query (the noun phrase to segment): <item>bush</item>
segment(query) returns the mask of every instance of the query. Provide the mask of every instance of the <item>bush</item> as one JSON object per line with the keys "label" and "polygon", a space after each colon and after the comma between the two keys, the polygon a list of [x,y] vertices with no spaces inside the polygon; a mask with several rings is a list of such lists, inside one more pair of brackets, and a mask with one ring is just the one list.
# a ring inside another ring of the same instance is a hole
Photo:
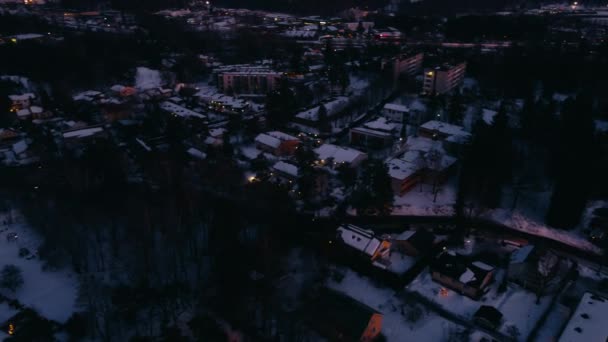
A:
{"label": "bush", "polygon": [[13,292],[14,292],[23,285],[24,282],[21,269],[14,265],[6,265],[2,270],[1,274],[0,283],[0,287],[8,289]]}
{"label": "bush", "polygon": [[31,254],[29,250],[30,249],[28,249],[24,247],[23,247],[19,249],[19,257],[26,257],[30,255]]}

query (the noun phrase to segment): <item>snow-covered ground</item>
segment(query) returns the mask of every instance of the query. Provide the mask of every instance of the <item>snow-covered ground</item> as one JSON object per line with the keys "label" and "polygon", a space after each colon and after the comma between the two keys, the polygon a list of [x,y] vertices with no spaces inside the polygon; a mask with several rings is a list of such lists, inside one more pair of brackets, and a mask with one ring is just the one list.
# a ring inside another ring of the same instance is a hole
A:
{"label": "snow-covered ground", "polygon": [[601,249],[589,241],[585,235],[579,230],[573,230],[569,231],[550,227],[538,222],[531,218],[523,215],[518,212],[513,212],[503,209],[496,209],[485,214],[484,217],[505,225],[513,229],[540,236],[559,241],[582,250],[588,251],[597,254],[601,254]]}
{"label": "snow-covered ground", "polygon": [[503,333],[508,334],[508,326],[516,326],[520,333],[519,340],[525,340],[543,313],[550,305],[551,297],[545,295],[541,299],[540,304],[536,304],[536,297],[534,293],[525,290],[514,284],[508,284],[506,291],[502,293],[497,292],[499,281],[504,275],[504,271],[499,270],[496,275],[497,280],[493,283],[489,292],[478,301],[473,300],[465,296],[448,289],[446,295],[440,293],[440,289],[444,288],[441,284],[434,282],[428,269],[424,269],[414,281],[407,286],[407,290],[418,293],[441,306],[445,309],[465,319],[470,320],[481,305],[489,305],[498,309],[503,315],[503,322],[499,330]]}
{"label": "snow-covered ground", "polygon": [[456,197],[456,189],[453,179],[442,185],[437,196],[436,201],[433,201],[435,197],[432,192],[432,185],[423,184],[420,192],[421,186],[417,185],[408,192],[402,196],[395,196],[392,215],[396,215],[432,216],[447,216],[454,215],[454,205]]}
{"label": "snow-covered ground", "polygon": [[[19,217],[13,213],[16,223],[4,225],[0,223],[0,270],[6,265],[15,265],[21,269],[24,281],[23,286],[14,293],[6,289],[0,289],[0,293],[10,298],[17,299],[21,304],[34,309],[43,317],[62,323],[66,322],[76,309],[78,279],[74,273],[64,270],[50,272],[42,270],[43,262],[36,258],[30,259],[19,257],[19,248],[27,248],[32,252],[37,250],[40,240],[36,234]],[[5,304],[0,304],[0,324],[16,313]],[[7,241],[7,235],[11,233],[16,233],[18,237],[17,241]],[[6,215],[2,214],[0,218],[0,222],[6,221]]]}
{"label": "snow-covered ground", "polygon": [[406,315],[407,311],[411,309],[411,303],[406,303],[397,296],[395,292],[389,289],[377,287],[368,279],[358,275],[349,269],[340,269],[339,271],[344,274],[344,278],[339,282],[333,279],[328,280],[328,287],[345,294],[383,314],[383,320],[382,333],[389,342],[415,341],[447,341],[452,332],[465,330],[464,328],[433,313],[423,310],[422,316],[415,322],[408,322]]}

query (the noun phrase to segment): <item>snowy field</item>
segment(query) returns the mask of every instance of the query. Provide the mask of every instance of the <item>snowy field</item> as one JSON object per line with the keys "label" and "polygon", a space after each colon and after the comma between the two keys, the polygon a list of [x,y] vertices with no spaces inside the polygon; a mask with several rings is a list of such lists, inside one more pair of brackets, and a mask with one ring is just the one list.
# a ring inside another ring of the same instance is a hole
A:
{"label": "snowy field", "polygon": [[497,292],[499,281],[504,275],[504,271],[498,270],[496,280],[491,286],[490,291],[478,301],[473,300],[463,295],[448,289],[446,294],[440,294],[440,290],[444,286],[433,281],[427,267],[411,284],[407,286],[407,290],[418,293],[441,306],[445,309],[465,319],[470,320],[481,305],[495,306],[504,316],[502,325],[498,330],[508,335],[508,326],[516,326],[520,333],[519,340],[525,340],[543,313],[550,305],[551,297],[545,295],[541,299],[540,304],[536,304],[536,297],[534,293],[525,290],[514,284],[509,283],[505,292],[501,293]]}
{"label": "snowy field", "polygon": [[[24,281],[23,286],[14,293],[6,289],[0,289],[0,293],[12,299],[17,299],[21,304],[34,309],[43,317],[62,323],[66,322],[76,309],[77,289],[78,280],[72,272],[64,270],[50,272],[42,270],[43,262],[34,257],[30,259],[19,256],[19,248],[28,248],[32,253],[37,250],[40,240],[32,230],[28,228],[18,216],[13,214],[15,224],[3,224],[7,216],[3,214],[0,218],[0,268],[12,264],[21,269]],[[3,302],[0,306],[0,323],[13,316],[16,312]],[[19,236],[16,241],[8,241],[6,237],[11,233],[15,233]]]}
{"label": "snowy field", "polygon": [[409,322],[406,318],[407,311],[412,307],[401,300],[394,291],[386,288],[379,288],[368,279],[360,276],[351,270],[339,269],[345,276],[340,282],[332,279],[328,280],[328,287],[345,294],[361,302],[383,314],[383,320],[382,333],[389,342],[403,342],[405,337],[409,341],[447,341],[452,332],[465,330],[462,327],[431,312],[423,310],[422,316],[415,322]]}
{"label": "snowy field", "polygon": [[431,185],[422,185],[422,192],[420,185],[417,185],[408,192],[402,196],[395,196],[394,201],[394,205],[392,215],[401,216],[405,216],[409,215],[416,216],[450,216],[455,214],[453,206],[456,198],[456,188],[454,182],[450,181],[441,187],[439,192],[435,201]]}

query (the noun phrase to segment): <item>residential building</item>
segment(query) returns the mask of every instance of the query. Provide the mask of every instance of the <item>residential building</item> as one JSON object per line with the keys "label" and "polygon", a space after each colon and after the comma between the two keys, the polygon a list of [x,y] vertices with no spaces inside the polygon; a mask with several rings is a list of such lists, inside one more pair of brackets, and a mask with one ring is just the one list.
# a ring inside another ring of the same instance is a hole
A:
{"label": "residential building", "polygon": [[558,342],[601,341],[606,341],[608,338],[608,324],[606,324],[606,317],[608,314],[608,299],[588,292],[585,292],[562,333]]}
{"label": "residential building", "polygon": [[402,75],[410,77],[414,77],[418,75],[422,69],[422,65],[424,56],[423,53],[411,53],[407,54],[401,54],[392,58],[383,60],[382,63],[382,69],[389,72],[392,76],[395,81]]}
{"label": "residential building", "polygon": [[350,224],[340,226],[337,230],[337,239],[346,245],[358,251],[373,261],[380,259],[387,259],[390,252],[391,244],[388,240],[377,237],[373,231],[364,229]]}
{"label": "residential building", "polygon": [[340,165],[346,165],[353,168],[358,167],[363,161],[367,159],[367,154],[358,150],[352,148],[339,146],[331,144],[324,144],[314,150],[317,155],[318,160],[320,164],[325,165],[331,160],[332,164],[330,167],[336,167]]}
{"label": "residential building", "polygon": [[290,135],[279,131],[272,131],[265,133],[259,134],[255,139],[255,143],[257,148],[262,151],[268,152],[278,156],[287,155],[293,155],[301,141],[296,137]]}
{"label": "residential building", "polygon": [[273,167],[273,170],[278,173],[280,177],[286,180],[294,180],[298,178],[299,176],[299,170],[297,166],[286,162],[280,161],[276,163],[275,163]]}
{"label": "residential building", "polygon": [[437,282],[449,288],[473,299],[479,299],[486,291],[493,279],[494,271],[494,267],[479,261],[471,261],[466,257],[447,250],[441,254],[431,263],[430,268],[432,279]]}
{"label": "residential building", "polygon": [[464,79],[466,68],[466,62],[455,64],[456,65],[446,64],[432,68],[427,68],[424,70],[423,93],[429,95],[438,95],[450,92],[455,88],[461,85]]}
{"label": "residential building", "polygon": [[420,182],[429,181],[435,184],[441,184],[446,181],[456,165],[457,159],[447,154],[443,148],[441,142],[423,137],[409,137],[404,145],[405,151],[401,156],[391,159],[386,162],[392,181],[393,190],[395,194],[403,195]]}
{"label": "residential building", "polygon": [[350,143],[354,145],[362,146],[374,149],[379,149],[389,147],[391,146],[396,134],[401,125],[388,121],[385,117],[381,117],[366,123],[361,126],[350,129]]}
{"label": "residential building", "polygon": [[404,105],[393,103],[387,103],[383,108],[382,115],[388,119],[394,122],[401,123],[401,124],[409,122],[409,108]]}
{"label": "residential building", "polygon": [[279,81],[283,74],[272,70],[266,66],[248,65],[236,65],[232,66],[223,66],[213,71],[217,76],[218,89],[225,93],[231,93],[243,95],[264,95],[274,90],[278,85]]}
{"label": "residential building", "polygon": [[25,94],[15,95],[9,95],[9,98],[11,102],[11,111],[15,112],[22,109],[26,109],[30,107],[32,105],[32,101],[35,99],[35,95],[31,93],[23,93]]}
{"label": "residential building", "polygon": [[319,296],[306,307],[302,316],[309,325],[320,334],[332,341],[345,341],[352,342],[356,341],[367,342],[374,341],[381,334],[383,316],[373,309],[357,301],[352,298],[331,290],[324,289]]}

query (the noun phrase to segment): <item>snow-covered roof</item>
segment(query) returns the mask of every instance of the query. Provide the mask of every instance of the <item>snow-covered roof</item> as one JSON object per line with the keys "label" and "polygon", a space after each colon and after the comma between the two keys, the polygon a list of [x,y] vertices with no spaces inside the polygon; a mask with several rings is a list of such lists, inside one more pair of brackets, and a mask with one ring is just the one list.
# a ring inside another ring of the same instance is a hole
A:
{"label": "snow-covered roof", "polygon": [[120,85],[113,85],[110,89],[115,92],[121,92],[125,87],[126,86]]}
{"label": "snow-covered roof", "polygon": [[534,245],[526,245],[513,252],[510,257],[510,263],[521,263],[525,261],[534,249]]}
{"label": "snow-covered roof", "polygon": [[460,275],[459,280],[461,282],[465,284],[475,280],[475,273],[471,270],[468,267],[465,272]]}
{"label": "snow-covered roof", "polygon": [[398,240],[407,240],[415,234],[417,232],[414,230],[408,230],[399,234],[396,238]]}
{"label": "snow-covered roof", "polygon": [[209,130],[209,135],[212,137],[219,137],[223,135],[226,131],[226,129],[224,128],[214,128]]}
{"label": "snow-covered roof", "polygon": [[19,141],[13,144],[12,149],[15,154],[19,154],[22,153],[27,150],[28,145],[27,144],[24,139]]}
{"label": "snow-covered roof", "polygon": [[386,164],[388,168],[389,174],[392,178],[399,180],[404,180],[413,175],[421,169],[421,167],[415,163],[409,162],[398,158],[394,158],[387,161]]}
{"label": "snow-covered roof", "polygon": [[9,99],[12,101],[23,101],[36,98],[35,97],[35,95],[31,93],[23,93],[25,94],[15,95],[9,95]]}
{"label": "snow-covered roof", "polygon": [[375,120],[368,122],[364,124],[364,127],[371,129],[389,132],[393,131],[397,129],[399,125],[396,123],[391,122],[387,120],[388,119],[384,117],[380,117]]}
{"label": "snow-covered roof", "polygon": [[187,150],[187,153],[194,157],[202,160],[206,158],[206,154],[203,152],[195,148],[192,147]]}
{"label": "snow-covered roof", "polygon": [[490,125],[493,123],[494,117],[497,113],[496,111],[484,108],[483,110],[482,108],[482,117],[483,121],[487,124]]}
{"label": "snow-covered roof", "polygon": [[559,341],[564,342],[593,341],[606,341],[608,337],[608,324],[606,324],[606,317],[608,314],[608,299],[586,292],[583,296],[569,322],[563,331]]}
{"label": "snow-covered roof", "polygon": [[63,133],[63,137],[66,138],[82,138],[94,135],[98,133],[103,131],[103,127],[90,127],[92,128],[87,128],[75,130]]}
{"label": "snow-covered roof", "polygon": [[36,114],[42,113],[43,112],[43,108],[38,106],[31,106],[30,109],[31,113]]}
{"label": "snow-covered roof", "polygon": [[267,132],[266,134],[271,136],[282,141],[288,141],[299,140],[298,138],[288,134],[278,131],[269,131],[271,132]]}
{"label": "snow-covered roof", "polygon": [[344,225],[337,228],[338,235],[342,240],[346,244],[370,256],[373,256],[381,244],[381,241],[375,237],[373,231],[368,230],[358,227],[351,225]]}
{"label": "snow-covered roof", "polygon": [[31,115],[31,111],[29,109],[25,108],[17,111],[16,114],[19,117],[26,117],[30,115]]}
{"label": "snow-covered roof", "polygon": [[291,176],[296,177],[298,176],[298,167],[292,164],[287,163],[282,161],[278,161],[273,167],[276,171],[282,172]]}
{"label": "snow-covered roof", "polygon": [[408,151],[417,151],[427,153],[432,150],[435,149],[439,150],[440,152],[444,152],[440,142],[424,137],[419,137],[411,136],[407,138],[406,145]]}
{"label": "snow-covered roof", "polygon": [[264,133],[260,133],[255,139],[255,142],[258,143],[274,148],[278,148],[282,141],[274,137]]}
{"label": "snow-covered roof", "polygon": [[12,38],[14,38],[18,40],[38,39],[44,37],[45,36],[41,34],[31,33],[27,33],[25,34],[21,34],[13,35]]}
{"label": "snow-covered roof", "polygon": [[346,147],[339,146],[331,144],[324,144],[314,150],[320,160],[326,160],[332,158],[334,162],[339,163],[347,163],[349,164],[355,161],[359,158],[366,155],[365,153],[358,150]]}
{"label": "snow-covered roof", "polygon": [[472,265],[482,270],[486,271],[490,271],[494,270],[494,267],[480,261],[474,261],[473,263],[472,261]]}
{"label": "snow-covered roof", "polygon": [[171,102],[167,101],[160,103],[160,108],[173,114],[178,116],[185,117],[190,117],[205,118],[205,115],[201,114],[189,109]]}
{"label": "snow-covered roof", "polygon": [[393,103],[387,103],[386,105],[385,103],[384,109],[400,112],[409,112],[409,108],[407,106],[399,104]]}
{"label": "snow-covered roof", "polygon": [[458,126],[435,120],[431,120],[421,125],[420,128],[427,129],[425,130],[436,131],[448,135],[466,136],[466,137],[470,136],[470,133],[466,132],[462,126]]}
{"label": "snow-covered roof", "polygon": [[[341,96],[329,102],[323,104],[327,111],[327,115],[331,116],[335,114],[341,110],[345,108],[349,101],[348,97]],[[296,114],[296,117],[302,119],[313,121],[318,121],[318,112],[319,106],[307,110]]]}
{"label": "snow-covered roof", "polygon": [[160,87],[162,82],[160,72],[156,70],[151,69],[144,67],[138,67],[136,70],[135,83],[137,88],[141,90],[152,89]]}

